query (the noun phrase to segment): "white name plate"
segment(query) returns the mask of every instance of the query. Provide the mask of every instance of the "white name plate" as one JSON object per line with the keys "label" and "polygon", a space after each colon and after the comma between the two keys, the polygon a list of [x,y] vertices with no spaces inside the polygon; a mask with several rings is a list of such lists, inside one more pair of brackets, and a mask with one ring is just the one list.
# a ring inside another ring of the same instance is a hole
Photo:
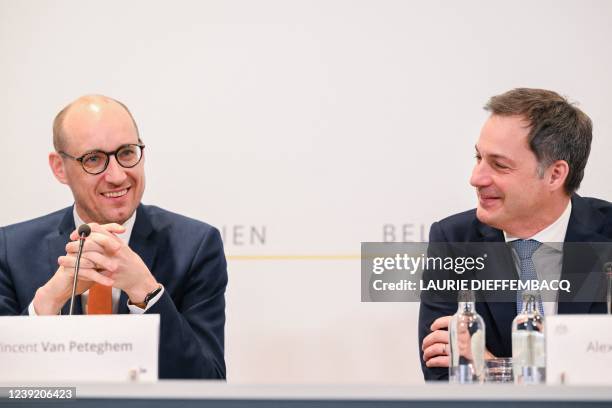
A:
{"label": "white name plate", "polygon": [[557,316],[545,316],[547,369],[547,384],[596,385],[612,385],[612,316],[606,315],[555,315]]}
{"label": "white name plate", "polygon": [[0,317],[0,382],[18,383],[45,382],[109,382],[136,381],[152,382],[158,380],[159,315],[126,315],[25,316]]}

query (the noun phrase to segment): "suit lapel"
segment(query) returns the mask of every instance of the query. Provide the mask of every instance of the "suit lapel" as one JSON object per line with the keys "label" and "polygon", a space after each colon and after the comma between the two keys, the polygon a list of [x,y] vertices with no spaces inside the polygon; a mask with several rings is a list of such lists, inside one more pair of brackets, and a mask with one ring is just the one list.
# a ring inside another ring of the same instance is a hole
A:
{"label": "suit lapel", "polygon": [[[565,239],[561,278],[570,280],[572,288],[577,290],[584,285],[593,285],[585,281],[590,272],[598,271],[598,257],[602,252],[588,243],[595,243],[610,242],[612,241],[600,232],[605,224],[605,218],[598,212],[593,210],[582,197],[575,194],[572,198],[572,210]],[[593,302],[570,302],[567,294],[563,291],[559,296],[558,313],[588,313],[592,306]],[[505,275],[501,279],[516,279],[515,268],[510,249],[508,247],[505,253],[495,257],[493,267]],[[497,322],[498,318],[505,324],[512,321],[516,312],[514,306],[507,302],[492,302],[486,303]],[[504,242],[503,232],[476,221],[482,242]],[[509,269],[507,265],[513,265]],[[500,276],[497,272],[495,276]]]}
{"label": "suit lapel", "polygon": [[[512,255],[509,247],[503,244],[505,241],[503,231],[491,227],[477,221],[477,229],[480,235],[479,240],[484,243],[494,243],[486,248],[488,255],[486,272],[489,278],[496,279],[516,279],[516,272]],[[516,306],[515,302],[500,302],[498,294],[493,293],[491,294],[485,294],[485,298],[490,298],[491,300],[486,302],[483,306],[488,307],[494,322],[500,335],[506,332],[511,325],[516,313]]]}
{"label": "suit lapel", "polygon": [[[603,265],[598,265],[598,259],[603,248],[592,244],[610,242],[609,238],[600,233],[605,223],[605,219],[599,212],[595,211],[588,206],[584,199],[575,194],[572,198],[572,210],[565,239],[561,278],[570,281],[573,294],[586,284],[585,289],[593,289],[592,285],[585,280],[590,277],[594,277],[593,273],[601,271],[603,276]],[[593,302],[570,302],[572,295],[561,291],[559,294],[558,313],[588,313],[592,306]]]}
{"label": "suit lapel", "polygon": [[[65,246],[70,240],[70,234],[75,228],[73,213],[73,207],[71,206],[66,209],[58,227],[48,238],[48,257],[50,268],[46,277],[45,282],[49,280],[57,270],[58,257],[66,254]],[[80,295],[75,297],[74,314],[82,314],[82,308],[81,299]],[[62,315],[68,315],[70,300],[68,300],[61,310]]]}
{"label": "suit lapel", "polygon": [[[146,208],[141,203],[137,209],[136,218],[128,246],[141,257],[145,264],[152,273],[157,251],[157,245],[154,245],[155,231],[150,217]],[[122,291],[119,302],[118,313],[123,314],[129,313],[129,309],[127,306],[128,295]]]}

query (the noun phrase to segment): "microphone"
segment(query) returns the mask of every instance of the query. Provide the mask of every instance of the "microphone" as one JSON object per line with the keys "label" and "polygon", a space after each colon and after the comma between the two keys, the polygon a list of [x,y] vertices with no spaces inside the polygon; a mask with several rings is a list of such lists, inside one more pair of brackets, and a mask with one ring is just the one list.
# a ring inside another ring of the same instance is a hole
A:
{"label": "microphone", "polygon": [[606,273],[607,277],[607,297],[606,301],[607,305],[607,312],[610,316],[612,313],[612,262],[606,262],[604,265],[604,272]]}
{"label": "microphone", "polygon": [[73,309],[76,293],[76,289],[79,269],[80,267],[80,261],[82,254],[83,247],[85,240],[91,233],[91,229],[89,225],[84,224],[78,227],[79,243],[79,247],[75,265],[75,271],[73,280],[73,284],[71,298],[69,311],[69,315],[73,315]]}

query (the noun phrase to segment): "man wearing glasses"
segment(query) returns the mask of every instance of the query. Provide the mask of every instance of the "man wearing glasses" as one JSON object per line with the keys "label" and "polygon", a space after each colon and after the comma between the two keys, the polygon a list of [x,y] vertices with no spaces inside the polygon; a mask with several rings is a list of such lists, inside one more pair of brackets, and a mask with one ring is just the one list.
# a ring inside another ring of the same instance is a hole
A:
{"label": "man wearing glasses", "polygon": [[94,95],[81,97],[66,107],[56,116],[53,127],[53,140],[55,151],[49,154],[49,164],[57,180],[71,188],[75,202],[73,206],[40,218],[0,229],[0,315],[48,315],[67,314],[69,300],[71,296],[78,243],[76,227],[87,222],[93,230],[84,245],[76,292],[79,296],[75,305],[76,314],[155,313],[160,315],[161,323],[159,369],[159,378],[225,378],[224,345],[225,302],[224,295],[227,280],[226,263],[219,231],[210,225],[140,203],[145,187],[144,162],[144,145],[140,138],[137,126],[127,107],[120,102],[104,96]]}

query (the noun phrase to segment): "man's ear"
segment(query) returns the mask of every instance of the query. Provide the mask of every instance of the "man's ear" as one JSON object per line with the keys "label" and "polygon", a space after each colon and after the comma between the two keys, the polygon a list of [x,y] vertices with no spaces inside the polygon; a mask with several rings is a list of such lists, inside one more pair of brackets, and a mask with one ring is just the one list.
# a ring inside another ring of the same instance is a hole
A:
{"label": "man's ear", "polygon": [[61,156],[56,152],[50,152],[48,159],[50,167],[55,177],[60,183],[65,184],[69,184],[67,179],[65,170],[64,163]]}
{"label": "man's ear", "polygon": [[549,177],[549,187],[550,191],[554,191],[564,187],[565,182],[569,174],[569,166],[567,162],[563,160],[558,160],[551,164],[548,170]]}

